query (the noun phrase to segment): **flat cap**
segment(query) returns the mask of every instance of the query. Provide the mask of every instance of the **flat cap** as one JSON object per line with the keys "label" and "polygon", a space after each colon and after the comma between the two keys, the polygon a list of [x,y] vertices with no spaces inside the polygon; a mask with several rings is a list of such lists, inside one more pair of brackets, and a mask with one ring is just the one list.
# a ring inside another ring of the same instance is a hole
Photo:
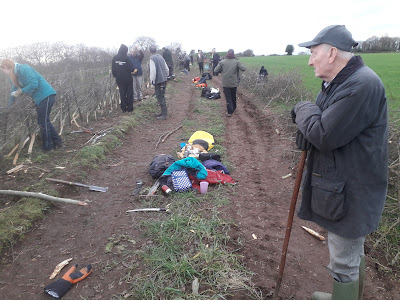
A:
{"label": "flat cap", "polygon": [[346,51],[351,52],[353,47],[355,47],[359,44],[352,38],[352,35],[347,29],[344,25],[331,25],[321,30],[312,41],[297,44],[301,47],[312,48],[310,47],[315,46],[321,44],[329,44],[339,49]]}

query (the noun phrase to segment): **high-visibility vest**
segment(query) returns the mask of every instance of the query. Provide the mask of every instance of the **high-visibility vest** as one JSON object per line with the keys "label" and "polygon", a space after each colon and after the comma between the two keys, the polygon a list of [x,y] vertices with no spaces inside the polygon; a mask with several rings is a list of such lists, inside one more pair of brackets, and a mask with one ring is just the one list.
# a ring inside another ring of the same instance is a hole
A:
{"label": "high-visibility vest", "polygon": [[202,83],[200,84],[196,84],[195,87],[207,87],[207,83]]}

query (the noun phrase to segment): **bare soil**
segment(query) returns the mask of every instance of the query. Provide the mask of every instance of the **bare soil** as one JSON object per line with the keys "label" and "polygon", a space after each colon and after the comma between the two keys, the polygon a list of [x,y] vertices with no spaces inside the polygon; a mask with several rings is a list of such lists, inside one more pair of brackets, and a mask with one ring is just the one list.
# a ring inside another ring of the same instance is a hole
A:
{"label": "bare soil", "polygon": [[[87,189],[54,184],[62,197],[88,201],[87,207],[55,204],[49,211],[19,243],[3,254],[0,273],[0,299],[49,299],[43,292],[43,287],[52,282],[48,278],[56,265],[65,259],[72,257],[72,263],[93,264],[94,271],[89,277],[72,288],[63,299],[109,299],[116,294],[125,295],[129,287],[126,282],[120,280],[124,270],[123,259],[119,253],[114,251],[106,253],[105,249],[111,238],[131,237],[130,245],[139,250],[152,242],[143,235],[138,224],[145,218],[159,218],[160,214],[126,215],[125,210],[142,207],[139,199],[131,196],[136,180],[141,179],[148,188],[154,183],[148,172],[148,167],[154,155],[176,151],[180,142],[179,130],[154,149],[161,134],[174,129],[186,118],[202,125],[199,114],[192,114],[193,104],[200,96],[200,90],[195,89],[191,79],[197,75],[197,70],[193,70],[188,76],[180,75],[179,81],[171,83],[175,92],[173,96],[168,95],[169,118],[164,121],[157,120],[152,116],[139,127],[126,134],[122,145],[107,155],[96,170],[87,170],[86,183],[108,187],[108,193],[91,192]],[[231,238],[244,245],[237,253],[243,257],[243,262],[254,274],[252,281],[263,293],[265,299],[271,299],[275,286],[299,156],[292,140],[293,127],[287,117],[267,109],[263,110],[259,100],[239,86],[238,93],[238,108],[232,117],[226,117],[225,96],[218,100],[220,104],[220,116],[224,119],[226,130],[224,146],[227,150],[227,159],[233,167],[231,175],[237,183],[237,194],[230,196],[230,204],[221,209],[223,216],[236,222],[230,233]],[[314,224],[303,221],[295,217],[286,261],[286,265],[279,299],[309,299],[314,290],[331,291],[332,281],[325,267],[329,263],[327,244],[312,237],[302,229],[302,224],[326,236],[326,232]],[[400,299],[400,286],[387,275],[380,272],[378,266],[367,256],[367,275],[364,299]],[[52,170],[57,166],[67,167],[60,170],[58,178],[76,181],[77,169],[69,163],[75,149],[79,149],[91,136],[86,133],[65,135],[66,151],[50,153],[51,160],[40,163],[39,167]],[[41,173],[39,169],[32,168],[26,173],[20,172],[11,177],[0,173],[0,182],[2,189],[10,189],[35,183]],[[87,126],[99,131],[111,127],[119,122],[124,114],[118,110]],[[221,77],[214,77],[207,84],[221,88]],[[241,293],[230,299],[251,299]],[[161,199],[161,206],[169,202]]]}

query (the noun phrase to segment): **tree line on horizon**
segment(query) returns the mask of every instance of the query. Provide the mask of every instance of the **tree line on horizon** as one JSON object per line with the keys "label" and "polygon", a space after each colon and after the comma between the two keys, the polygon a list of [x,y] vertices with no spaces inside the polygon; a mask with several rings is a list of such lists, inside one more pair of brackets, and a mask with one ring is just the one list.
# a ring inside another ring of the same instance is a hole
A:
{"label": "tree line on horizon", "polygon": [[[373,36],[364,41],[358,41],[358,46],[354,50],[354,52],[363,53],[391,52],[400,52],[400,37],[393,37],[383,36],[381,37]],[[295,49],[293,45],[289,44],[286,47],[285,51],[288,55],[292,55]],[[299,52],[299,55],[305,55],[310,54],[306,51],[301,51],[303,52]]]}

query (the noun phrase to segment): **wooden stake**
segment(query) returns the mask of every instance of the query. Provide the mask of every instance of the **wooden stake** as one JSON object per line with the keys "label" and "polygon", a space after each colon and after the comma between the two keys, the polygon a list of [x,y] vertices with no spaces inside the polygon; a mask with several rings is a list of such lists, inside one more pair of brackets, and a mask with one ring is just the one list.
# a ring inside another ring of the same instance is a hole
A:
{"label": "wooden stake", "polygon": [[68,204],[73,204],[77,205],[86,206],[88,205],[88,203],[81,201],[65,198],[61,198],[48,195],[40,193],[29,192],[10,190],[0,190],[0,194],[11,195],[11,196],[30,197],[52,201],[65,203]]}
{"label": "wooden stake", "polygon": [[35,141],[36,135],[36,133],[33,133],[31,139],[28,149],[28,154],[29,156],[32,152],[33,146]]}
{"label": "wooden stake", "polygon": [[11,153],[7,154],[7,157],[10,157],[17,149],[19,145],[19,143],[9,152]]}
{"label": "wooden stake", "polygon": [[302,227],[302,228],[316,238],[322,241],[326,240],[325,239],[324,237],[315,231],[307,227],[303,226]]}

